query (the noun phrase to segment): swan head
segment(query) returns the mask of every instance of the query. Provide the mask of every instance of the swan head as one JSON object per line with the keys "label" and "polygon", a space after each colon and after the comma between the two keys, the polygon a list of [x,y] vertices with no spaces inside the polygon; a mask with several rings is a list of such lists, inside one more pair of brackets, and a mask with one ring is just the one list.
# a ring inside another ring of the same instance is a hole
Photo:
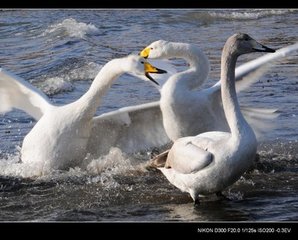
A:
{"label": "swan head", "polygon": [[163,40],[160,40],[153,42],[142,50],[139,55],[145,58],[166,58],[168,54],[170,47],[170,42]]}
{"label": "swan head", "polygon": [[227,40],[225,47],[229,47],[230,48],[230,52],[232,52],[238,55],[238,56],[243,54],[255,52],[275,52],[275,50],[265,46],[261,44],[247,34],[243,33],[237,33],[233,35]]}
{"label": "swan head", "polygon": [[146,59],[140,56],[136,55],[130,55],[126,57],[126,61],[123,62],[122,67],[125,71],[130,73],[134,75],[146,76],[149,80],[153,82],[157,85],[160,85],[148,74],[152,73],[157,74],[163,74],[168,72],[166,71],[158,68],[149,63]]}

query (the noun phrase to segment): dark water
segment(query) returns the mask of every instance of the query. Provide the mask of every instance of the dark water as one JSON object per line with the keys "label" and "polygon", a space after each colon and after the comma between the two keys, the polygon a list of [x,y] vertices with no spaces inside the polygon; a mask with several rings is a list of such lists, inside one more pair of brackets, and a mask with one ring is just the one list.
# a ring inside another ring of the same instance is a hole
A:
{"label": "dark water", "polygon": [[[246,91],[239,95],[240,102],[249,106],[279,109],[280,115],[276,120],[276,128],[269,132],[259,144],[258,155],[254,167],[237,182],[224,192],[228,199],[204,198],[200,206],[195,208],[189,196],[168,183],[160,172],[145,170],[144,165],[149,155],[126,156],[117,149],[113,149],[109,155],[95,162],[94,166],[86,170],[75,168],[68,171],[57,171],[45,176],[30,178],[30,169],[18,167],[19,151],[23,138],[34,127],[35,121],[25,113],[15,110],[0,116],[0,221],[147,221],[151,222],[162,221],[298,221],[298,134],[297,121],[298,84],[297,55],[289,57],[278,63],[255,84]],[[226,39],[235,32],[246,32],[267,46],[277,49],[298,42],[298,11],[286,9],[262,10],[178,10],[66,10],[30,10],[0,11],[0,65],[24,78],[45,92],[58,105],[71,102],[79,98],[84,93],[103,64],[115,57],[120,57],[140,50],[154,40],[162,39],[171,41],[195,43],[203,49],[211,60],[211,79],[219,79],[219,62],[221,49]],[[114,110],[121,107],[148,102],[159,99],[159,92],[152,86],[125,74],[115,82],[98,110],[98,114]],[[256,54],[241,57],[240,62],[244,62],[260,55]]]}

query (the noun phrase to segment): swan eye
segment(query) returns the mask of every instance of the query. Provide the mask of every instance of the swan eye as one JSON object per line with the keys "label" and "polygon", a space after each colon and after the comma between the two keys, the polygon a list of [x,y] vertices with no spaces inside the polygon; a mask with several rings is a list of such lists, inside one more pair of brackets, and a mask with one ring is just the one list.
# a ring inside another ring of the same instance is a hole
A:
{"label": "swan eye", "polygon": [[141,64],[144,64],[144,61],[141,61]]}
{"label": "swan eye", "polygon": [[153,47],[151,47],[150,50],[153,50]]}

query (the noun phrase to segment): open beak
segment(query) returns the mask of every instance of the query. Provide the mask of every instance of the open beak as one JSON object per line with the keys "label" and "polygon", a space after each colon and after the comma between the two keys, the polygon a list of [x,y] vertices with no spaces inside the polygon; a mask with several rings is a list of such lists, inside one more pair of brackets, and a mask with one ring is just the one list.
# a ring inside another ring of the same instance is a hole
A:
{"label": "open beak", "polygon": [[150,48],[146,48],[142,50],[139,54],[141,56],[145,58],[148,58],[150,53]]}
{"label": "open beak", "polygon": [[151,65],[150,63],[146,62],[144,64],[145,76],[150,80],[156,84],[159,85],[159,83],[154,80],[149,74],[149,73],[162,74],[167,73],[167,71],[157,68]]}
{"label": "open beak", "polygon": [[255,41],[253,45],[254,45],[253,48],[256,52],[271,52],[271,53],[275,52],[275,50],[265,46],[261,44],[256,41]]}

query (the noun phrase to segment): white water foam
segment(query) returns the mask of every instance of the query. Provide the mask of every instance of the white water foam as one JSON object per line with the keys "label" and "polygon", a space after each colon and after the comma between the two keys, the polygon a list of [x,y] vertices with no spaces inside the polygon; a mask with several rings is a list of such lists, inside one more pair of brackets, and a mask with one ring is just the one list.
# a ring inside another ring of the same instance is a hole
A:
{"label": "white water foam", "polygon": [[80,22],[78,22],[74,19],[72,18],[68,18],[59,23],[51,25],[48,29],[47,28],[43,34],[43,36],[44,36],[48,34],[55,34],[59,35],[62,33],[66,34],[71,37],[83,38],[88,34],[93,34],[98,33],[99,29],[97,28],[92,24],[88,24]]}
{"label": "white water foam", "polygon": [[91,161],[87,166],[87,172],[95,176],[91,177],[88,182],[91,183],[95,183],[100,182],[105,189],[114,189],[119,187],[120,185],[114,178],[115,175],[126,175],[130,171],[138,169],[138,166],[134,163],[132,159],[125,154],[118,148],[112,147],[107,155],[101,157],[97,159]]}
{"label": "white water foam", "polygon": [[117,173],[122,173],[126,171],[131,170],[134,168],[131,161],[119,148],[113,147],[112,147],[109,152],[108,154],[91,161],[87,166],[87,171],[92,174],[99,174],[104,172],[108,172],[116,174]]}
{"label": "white water foam", "polygon": [[68,72],[60,74],[59,76],[55,77],[46,78],[44,81],[41,81],[37,84],[40,89],[48,95],[52,95],[57,94],[63,92],[70,92],[74,90],[74,86],[72,82],[77,81],[93,80],[96,76],[102,67],[102,65],[92,62],[90,62],[80,67],[72,69]]}
{"label": "white water foam", "polygon": [[254,9],[252,10],[231,10],[230,12],[212,11],[209,12],[210,16],[216,18],[225,19],[244,20],[255,20],[260,18],[265,17],[276,15],[281,15],[293,12],[296,10],[292,9],[270,9],[262,10]]}
{"label": "white water foam", "polygon": [[72,69],[71,71],[66,73],[61,76],[64,80],[69,81],[88,80],[93,80],[96,76],[102,67],[102,65],[92,62],[90,62],[80,67]]}
{"label": "white water foam", "polygon": [[47,79],[45,81],[41,83],[39,87],[42,91],[48,95],[53,95],[62,92],[69,92],[73,90],[74,88],[73,84],[71,82],[67,81],[60,77],[55,77]]}
{"label": "white water foam", "polygon": [[20,151],[16,152],[17,153],[7,155],[4,159],[0,159],[0,175],[3,176],[19,177],[26,178],[34,178],[42,175],[41,167],[35,165],[25,164],[20,162]]}
{"label": "white water foam", "polygon": [[66,179],[76,177],[87,177],[87,184],[100,183],[106,189],[112,189],[119,187],[119,183],[112,177],[118,175],[123,175],[129,171],[138,170],[138,165],[134,164],[132,159],[128,158],[119,148],[112,147],[107,155],[101,157],[97,159],[91,160],[87,166],[79,166],[72,168],[68,170],[48,170],[47,172],[43,171],[43,164],[30,164],[22,163],[20,159],[21,156],[19,147],[16,153],[7,155],[0,160],[0,175],[5,176],[26,178],[37,179],[43,181],[54,180],[52,179],[59,180]]}

